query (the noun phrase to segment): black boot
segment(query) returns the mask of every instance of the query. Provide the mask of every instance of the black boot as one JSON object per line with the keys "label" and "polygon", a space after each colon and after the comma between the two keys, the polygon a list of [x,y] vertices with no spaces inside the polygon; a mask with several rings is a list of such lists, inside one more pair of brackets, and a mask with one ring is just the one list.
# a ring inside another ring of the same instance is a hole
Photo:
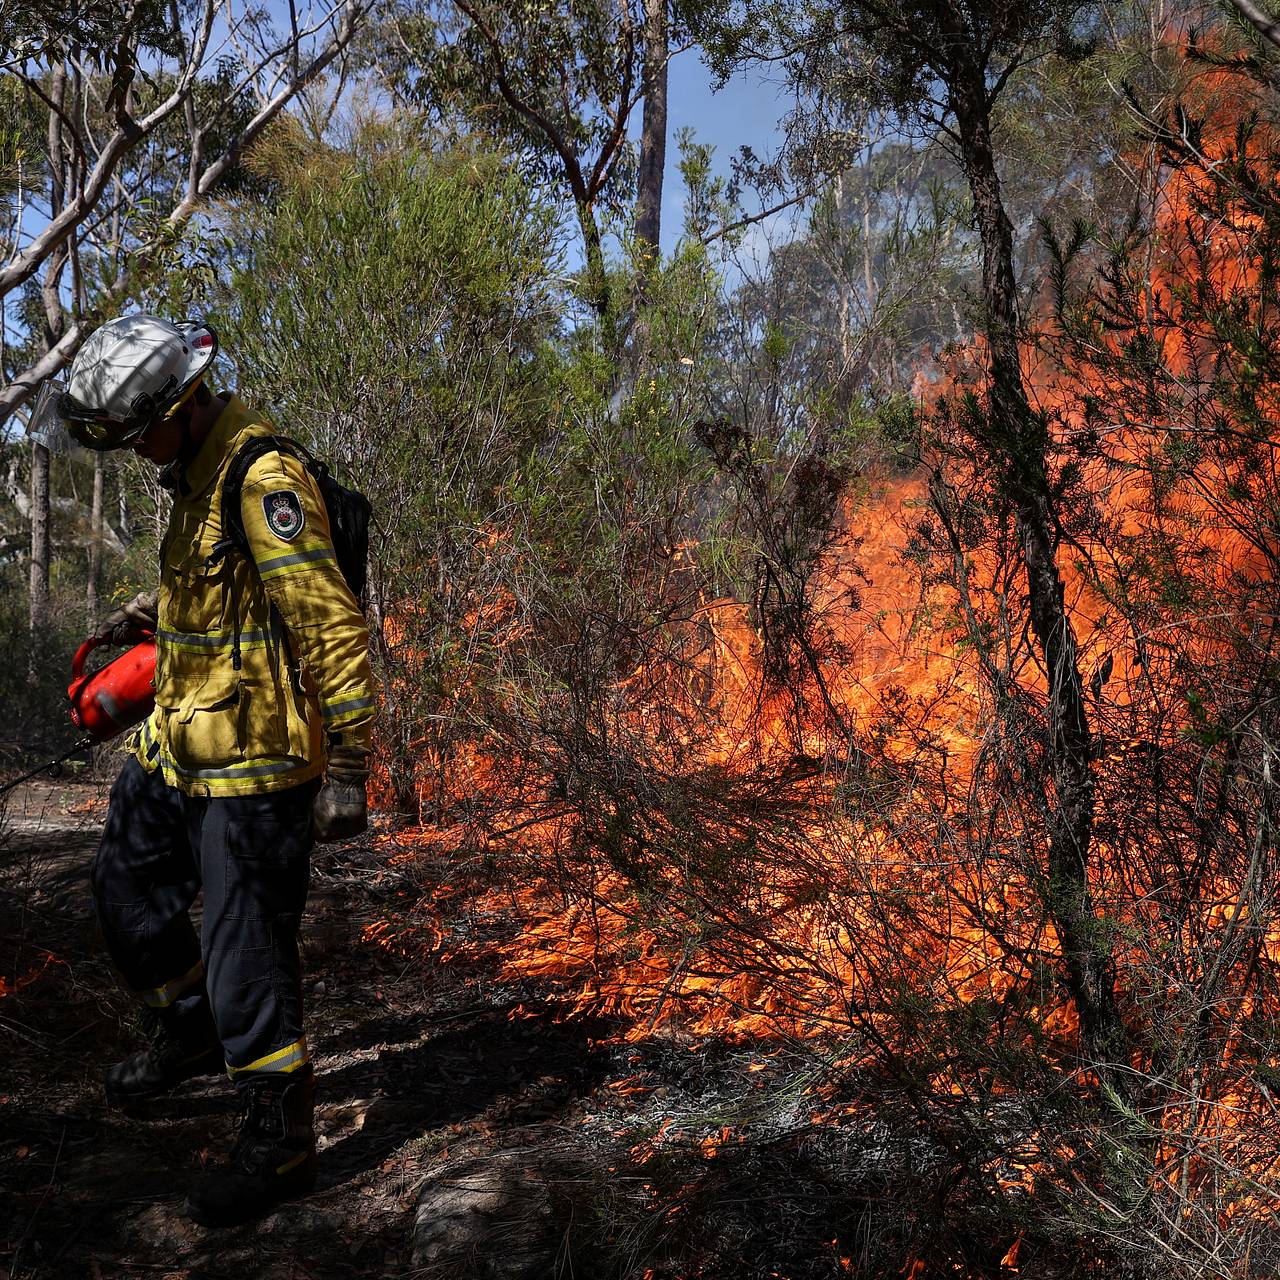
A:
{"label": "black boot", "polygon": [[192,1011],[142,1009],[141,1020],[152,1044],[107,1069],[105,1077],[106,1100],[110,1106],[126,1107],[163,1094],[188,1079],[225,1073],[223,1055],[207,1005],[202,1004]]}
{"label": "black boot", "polygon": [[227,1163],[207,1171],[188,1196],[185,1209],[192,1220],[207,1227],[232,1226],[261,1216],[278,1202],[307,1194],[315,1186],[317,1162],[313,1122],[314,1080],[310,1066],[288,1075],[260,1077],[240,1086],[242,1108],[239,1132]]}

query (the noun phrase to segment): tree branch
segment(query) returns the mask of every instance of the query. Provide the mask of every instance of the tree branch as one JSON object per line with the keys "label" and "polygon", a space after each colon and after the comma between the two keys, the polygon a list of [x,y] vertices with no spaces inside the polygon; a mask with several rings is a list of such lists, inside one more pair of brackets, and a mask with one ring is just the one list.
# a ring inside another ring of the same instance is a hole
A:
{"label": "tree branch", "polygon": [[624,72],[610,134],[602,144],[588,184],[589,197],[593,201],[605,184],[625,138],[626,123],[634,103],[632,99],[632,87],[634,74],[634,46],[635,36],[629,10],[624,0],[622,26],[625,33],[623,58]]}
{"label": "tree branch", "polygon": [[[227,143],[221,154],[201,171],[197,180],[188,177],[183,196],[164,222],[167,232],[181,227],[204,197],[292,98],[325,69],[350,43],[361,19],[368,13],[373,0],[352,0],[344,8],[342,21],[332,40],[309,64],[256,113],[246,126]],[[68,365],[93,327],[79,322],[68,329],[49,352],[0,391],[0,425],[31,396],[41,381]],[[133,270],[124,269],[112,287],[100,298],[100,310],[124,303],[138,267],[146,265],[170,236],[155,236],[132,255]],[[76,228],[100,201],[85,201],[83,192],[77,195],[76,204],[87,203],[76,224],[66,227],[62,237],[43,251],[44,258]],[[105,150],[93,174],[102,170],[109,150]],[[99,195],[110,174],[109,167],[100,181]],[[145,119],[155,123],[155,111]]]}
{"label": "tree branch", "polygon": [[68,328],[55,345],[21,375],[0,392],[0,423],[7,419],[12,412],[28,399],[42,381],[66,366],[87,335],[82,324],[76,323]]}
{"label": "tree branch", "polygon": [[819,193],[832,180],[825,177],[822,181],[770,207],[731,223],[724,225],[702,238],[701,243],[708,244],[734,232],[762,221]]}
{"label": "tree branch", "polygon": [[202,197],[206,195],[291,99],[299,93],[334,61],[354,37],[359,21],[371,9],[371,0],[364,3],[352,3],[346,6],[340,28],[329,45],[279,91],[226,146],[221,155],[204,169],[197,182],[188,185],[187,193],[166,220],[168,226],[174,227],[189,217]]}
{"label": "tree branch", "polygon": [[500,93],[508,106],[536,126],[545,135],[561,158],[575,198],[583,208],[589,207],[590,199],[577,157],[553,122],[534,109],[516,93],[508,78],[500,41],[475,8],[466,0],[454,0],[455,5],[468,17],[489,47],[494,60],[493,71]]}
{"label": "tree branch", "polygon": [[1228,2],[1245,21],[1251,25],[1261,38],[1274,48],[1280,51],[1280,23],[1272,19],[1250,0],[1228,0]]}
{"label": "tree branch", "polygon": [[49,223],[0,273],[0,299],[33,276],[50,254],[60,247],[94,208],[123,157],[180,106],[192,91],[212,27],[214,12],[214,0],[205,0],[201,30],[187,63],[171,95],[142,120],[136,120],[129,114],[128,99],[136,68],[133,54],[122,39],[118,49],[108,106],[114,106],[116,129],[104,147],[94,167],[76,196]]}

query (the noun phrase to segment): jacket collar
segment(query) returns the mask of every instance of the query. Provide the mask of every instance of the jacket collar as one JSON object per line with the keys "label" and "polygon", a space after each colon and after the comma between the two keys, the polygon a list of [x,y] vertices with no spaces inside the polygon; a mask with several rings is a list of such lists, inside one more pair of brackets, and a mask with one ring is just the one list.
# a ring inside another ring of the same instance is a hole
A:
{"label": "jacket collar", "polygon": [[232,441],[252,418],[252,412],[237,395],[231,394],[226,405],[192,459],[183,470],[180,477],[180,489],[185,494],[199,494],[212,484],[228,455]]}

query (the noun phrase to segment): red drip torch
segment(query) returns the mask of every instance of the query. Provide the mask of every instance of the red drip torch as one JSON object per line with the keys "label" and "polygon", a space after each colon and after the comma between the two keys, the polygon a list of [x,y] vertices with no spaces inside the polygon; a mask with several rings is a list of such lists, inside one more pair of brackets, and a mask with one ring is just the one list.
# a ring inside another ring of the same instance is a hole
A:
{"label": "red drip torch", "polygon": [[71,720],[95,741],[106,741],[142,721],[154,708],[155,640],[149,637],[131,648],[96,672],[88,675],[82,674],[86,658],[101,643],[92,638],[85,641],[76,652],[72,664],[72,681],[68,688]]}
{"label": "red drip torch", "polygon": [[149,636],[97,671],[86,675],[83,668],[88,655],[103,642],[89,638],[77,650],[72,663],[72,680],[68,688],[71,720],[86,735],[61,756],[0,786],[0,797],[23,782],[44,773],[57,777],[63,762],[98,743],[106,741],[142,721],[154,707],[155,641]]}

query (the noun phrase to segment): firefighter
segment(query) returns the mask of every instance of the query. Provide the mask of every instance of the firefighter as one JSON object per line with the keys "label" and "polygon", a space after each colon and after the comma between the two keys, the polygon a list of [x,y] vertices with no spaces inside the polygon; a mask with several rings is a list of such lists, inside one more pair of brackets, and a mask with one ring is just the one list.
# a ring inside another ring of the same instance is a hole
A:
{"label": "firefighter", "polygon": [[[374,708],[365,621],[337,565],[324,502],[306,467],[293,455],[272,450],[254,462],[243,481],[241,510],[252,560],[233,553],[218,560],[222,487],[233,454],[249,439],[273,429],[234,395],[216,394],[206,381],[218,344],[210,328],[137,313],[106,323],[92,334],[74,361],[57,409],[70,436],[91,450],[129,449],[158,466],[174,502],[160,550],[160,585],[102,619],[97,638],[130,644],[153,632],[156,640],[155,708],[112,790],[105,829],[92,869],[92,890],[110,957],[141,1006],[151,1043],[106,1071],[107,1102],[126,1107],[167,1091],[189,1078],[227,1071],[240,1096],[242,1121],[228,1161],[204,1173],[186,1198],[188,1216],[209,1227],[240,1223],[314,1187],[313,1073],[304,1028],[297,932],[307,896],[311,843],[348,837],[365,829],[367,761]],[[203,890],[203,916],[198,940],[187,911]]]}

